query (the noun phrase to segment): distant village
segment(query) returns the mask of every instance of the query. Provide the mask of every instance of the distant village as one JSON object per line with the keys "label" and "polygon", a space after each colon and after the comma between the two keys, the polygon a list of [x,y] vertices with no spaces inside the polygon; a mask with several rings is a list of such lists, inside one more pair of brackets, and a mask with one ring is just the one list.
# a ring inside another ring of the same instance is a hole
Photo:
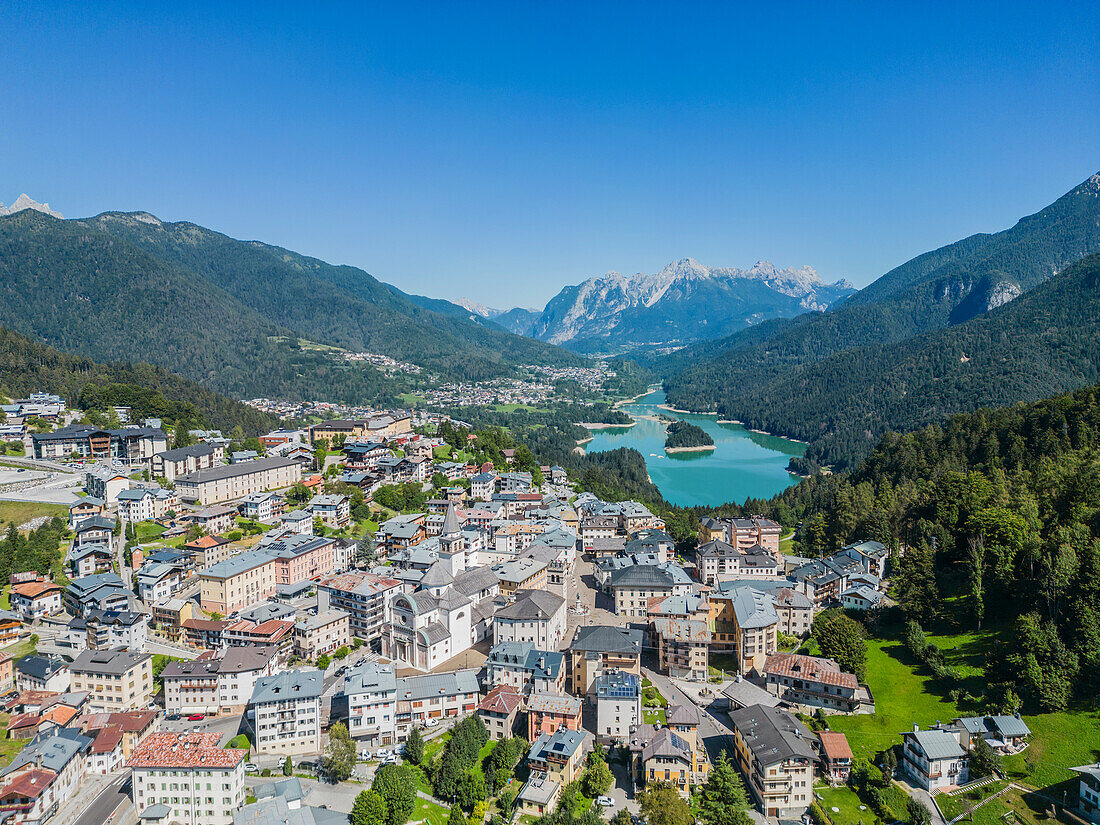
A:
{"label": "distant village", "polygon": [[[523,738],[522,769],[494,799],[506,821],[530,821],[552,810],[591,765],[591,752],[617,754],[626,771],[595,800],[610,813],[625,808],[646,785],[669,783],[687,799],[714,769],[713,741],[721,741],[740,776],[759,822],[809,817],[816,786],[846,783],[855,758],[845,736],[813,723],[816,719],[876,712],[870,687],[834,660],[801,652],[823,610],[838,609],[869,615],[889,605],[888,548],[873,540],[856,542],[825,558],[803,559],[783,550],[787,527],[761,517],[703,518],[695,550],[680,552],[661,519],[638,501],[605,501],[578,489],[562,467],[516,468],[509,449],[500,465],[472,463],[431,433],[441,416],[253,400],[256,408],[297,419],[348,412],[261,435],[258,450],[237,450],[220,431],[191,431],[188,445],[174,448],[160,420],[131,421],[125,408],[114,409],[117,428],[80,423],[63,399],[39,393],[5,406],[4,437],[27,445],[27,472],[75,474],[82,488],[69,509],[61,573],[13,573],[0,623],[4,644],[26,644],[22,655],[3,654],[0,671],[8,738],[19,745],[0,774],[0,814],[10,823],[77,822],[85,804],[123,774],[130,786],[112,821],[222,825],[341,822],[304,790],[323,769],[337,725],[355,742],[350,780],[367,788],[378,769],[406,762],[409,739],[443,742],[462,720],[479,719],[491,742]],[[968,787],[976,748],[1014,754],[1027,746],[1031,730],[1018,716],[959,717],[901,730],[895,776],[915,793],[945,793]],[[536,396],[450,386],[444,403],[539,403]],[[398,512],[379,504],[394,487],[427,494],[422,507]],[[1085,807],[1100,787],[1100,769],[1082,765],[1078,792]],[[546,380],[596,381],[578,370],[544,370]],[[454,801],[426,794],[423,804],[445,811]]]}

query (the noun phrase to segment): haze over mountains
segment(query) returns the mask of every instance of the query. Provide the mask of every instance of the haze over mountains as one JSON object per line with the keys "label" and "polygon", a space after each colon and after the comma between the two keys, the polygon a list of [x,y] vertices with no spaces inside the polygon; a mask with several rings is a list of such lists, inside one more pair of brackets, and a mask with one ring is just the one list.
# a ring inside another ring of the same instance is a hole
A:
{"label": "haze over mountains", "polygon": [[577,351],[603,353],[653,346],[675,348],[699,341],[723,337],[735,331],[772,318],[789,318],[805,312],[821,311],[856,292],[848,281],[825,284],[811,267],[781,269],[763,260],[746,270],[705,266],[691,258],[683,258],[652,274],[640,273],[626,276],[614,271],[562,289],[540,312],[520,308],[502,312],[466,301],[465,308],[515,333],[526,335]]}

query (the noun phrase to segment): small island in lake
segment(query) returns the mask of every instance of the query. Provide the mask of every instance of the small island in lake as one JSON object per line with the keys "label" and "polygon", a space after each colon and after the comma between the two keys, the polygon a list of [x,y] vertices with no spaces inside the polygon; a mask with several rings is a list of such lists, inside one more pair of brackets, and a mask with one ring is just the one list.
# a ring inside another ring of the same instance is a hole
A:
{"label": "small island in lake", "polygon": [[684,421],[674,421],[666,429],[667,436],[664,449],[666,453],[712,450],[716,447],[711,436],[698,426]]}

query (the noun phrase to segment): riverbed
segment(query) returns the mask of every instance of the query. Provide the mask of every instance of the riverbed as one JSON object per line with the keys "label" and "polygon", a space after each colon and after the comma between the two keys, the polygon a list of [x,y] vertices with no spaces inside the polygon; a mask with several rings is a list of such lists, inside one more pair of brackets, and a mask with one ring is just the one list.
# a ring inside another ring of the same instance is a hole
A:
{"label": "riverbed", "polygon": [[[785,470],[789,459],[804,454],[806,445],[775,436],[748,430],[738,423],[720,422],[715,415],[674,412],[667,408],[663,390],[657,389],[618,408],[635,419],[633,425],[590,430],[591,440],[584,444],[585,451],[590,453],[626,447],[636,449],[644,456],[650,477],[668,502],[683,506],[713,506],[732,501],[740,503],[747,498],[768,498],[798,482],[799,478]],[[661,414],[695,424],[707,432],[715,442],[714,451],[664,453],[665,425],[657,419]]]}

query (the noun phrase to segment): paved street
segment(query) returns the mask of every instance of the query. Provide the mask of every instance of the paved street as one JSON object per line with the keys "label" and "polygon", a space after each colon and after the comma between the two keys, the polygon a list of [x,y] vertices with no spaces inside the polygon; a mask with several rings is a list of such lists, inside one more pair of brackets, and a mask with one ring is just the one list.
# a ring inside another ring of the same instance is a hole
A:
{"label": "paved street", "polygon": [[[722,749],[733,752],[732,733],[728,717],[724,712],[701,708],[700,719],[700,734],[712,762]],[[691,698],[685,693],[670,679],[647,668],[642,668],[643,675],[651,681],[668,701],[673,704],[694,704]]]}
{"label": "paved street", "polygon": [[[120,816],[109,819],[112,813],[121,805],[127,807],[132,804],[129,794],[129,770],[112,781],[89,803],[84,802],[88,794],[86,786],[82,787],[81,798],[74,798],[58,812],[55,822],[59,825],[71,822],[75,825],[115,825]],[[76,819],[69,816],[70,812]]]}

